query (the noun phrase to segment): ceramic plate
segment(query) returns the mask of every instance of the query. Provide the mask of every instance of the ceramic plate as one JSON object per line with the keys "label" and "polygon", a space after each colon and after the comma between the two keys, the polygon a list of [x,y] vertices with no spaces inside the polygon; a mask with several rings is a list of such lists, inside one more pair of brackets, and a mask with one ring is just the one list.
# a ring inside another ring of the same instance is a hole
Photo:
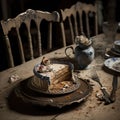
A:
{"label": "ceramic plate", "polygon": [[115,55],[118,56],[120,56],[120,53],[118,52],[113,48],[112,47],[110,51]]}
{"label": "ceramic plate", "polygon": [[120,53],[120,51],[118,50],[113,46],[112,50],[118,53],[119,55]]}
{"label": "ceramic plate", "polygon": [[114,72],[119,72],[120,74],[120,57],[115,57],[107,59],[104,63],[105,66],[110,69],[116,71]]}

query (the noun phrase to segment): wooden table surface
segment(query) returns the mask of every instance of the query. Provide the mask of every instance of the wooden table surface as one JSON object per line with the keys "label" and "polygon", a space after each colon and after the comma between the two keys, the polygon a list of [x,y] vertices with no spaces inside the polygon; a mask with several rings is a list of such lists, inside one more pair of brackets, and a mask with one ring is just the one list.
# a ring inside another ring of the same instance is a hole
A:
{"label": "wooden table surface", "polygon": [[[87,70],[81,70],[79,74],[79,77],[86,80],[90,80],[90,84],[92,84],[93,90],[91,94],[86,100],[79,104],[72,105],[59,109],[55,108],[49,109],[48,107],[43,108],[36,106],[24,106],[20,106],[18,107],[17,105],[13,103],[13,107],[8,106],[8,97],[9,93],[11,90],[17,83],[30,77],[33,76],[33,68],[35,64],[40,62],[43,56],[39,58],[35,59],[13,68],[8,69],[4,71],[0,72],[0,120],[105,120],[109,118],[109,120],[120,120],[120,81],[119,83],[120,77],[118,77],[118,88],[116,94],[116,101],[113,103],[108,105],[104,105],[104,102],[99,101],[96,95],[101,93],[99,85],[96,82],[92,81],[91,76],[93,73],[95,69],[102,83],[107,89],[108,92],[110,93],[112,89],[112,85],[113,75],[103,70],[102,67],[105,60],[105,58],[101,54],[103,51],[104,46],[106,46],[109,44],[105,42],[105,36],[102,34],[92,38],[93,40],[93,46],[95,50],[95,58]],[[65,48],[60,49],[44,55],[48,58],[57,59],[65,59],[67,60],[64,52]],[[18,80],[14,82],[10,83],[9,79],[12,75],[16,75],[19,76]],[[116,39],[120,39],[119,33],[116,37]],[[101,48],[101,49],[98,48],[102,47]],[[19,108],[20,107],[20,111]]]}

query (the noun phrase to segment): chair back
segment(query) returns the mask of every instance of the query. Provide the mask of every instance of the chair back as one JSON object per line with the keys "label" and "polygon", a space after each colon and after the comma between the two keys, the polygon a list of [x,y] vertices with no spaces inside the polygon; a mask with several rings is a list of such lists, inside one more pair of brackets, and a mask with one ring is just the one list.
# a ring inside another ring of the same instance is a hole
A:
{"label": "chair back", "polygon": [[[55,11],[53,12],[51,12],[36,10],[29,9],[22,13],[21,13],[14,18],[12,18],[5,20],[1,20],[1,24],[4,36],[4,40],[6,48],[8,59],[8,65],[9,67],[13,67],[19,64],[21,64],[27,61],[43,55],[43,45],[47,48],[47,52],[48,51],[52,49],[52,29],[53,23],[59,22],[60,16],[59,18],[59,13]],[[45,39],[44,40],[42,39],[43,35]]]}
{"label": "chair back", "polygon": [[98,33],[97,11],[97,7],[95,3],[95,5],[89,4],[78,2],[69,8],[67,8],[63,10],[62,9],[60,10],[61,20],[60,24],[62,33],[63,46],[70,45],[68,44],[73,44],[74,42],[75,36],[82,34],[84,34],[88,37],[90,37],[94,35],[97,35]]}

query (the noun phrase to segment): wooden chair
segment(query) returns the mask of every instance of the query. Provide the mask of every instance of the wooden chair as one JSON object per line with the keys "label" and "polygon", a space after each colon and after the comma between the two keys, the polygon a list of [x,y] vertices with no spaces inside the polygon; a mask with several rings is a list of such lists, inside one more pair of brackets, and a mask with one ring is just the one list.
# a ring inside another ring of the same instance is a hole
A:
{"label": "wooden chair", "polygon": [[[95,5],[89,4],[78,2],[69,8],[67,8],[63,10],[62,9],[60,10],[61,20],[60,24],[62,33],[63,46],[67,46],[66,45],[74,43],[75,36],[78,35],[85,33],[84,34],[88,37],[92,37],[90,36],[96,35],[98,34],[98,30],[97,13],[97,7],[95,3]],[[70,35],[67,35],[68,34]]]}
{"label": "wooden chair", "polygon": [[[19,64],[21,64],[29,60],[33,59],[42,55],[43,53],[42,48],[43,50],[43,43],[46,48],[47,46],[47,51],[51,50],[52,48],[52,27],[54,23],[59,22],[60,16],[59,18],[59,13],[55,11],[51,13],[49,12],[29,9],[22,13],[21,13],[14,18],[6,20],[1,20],[1,24],[4,36],[5,47],[6,47],[8,59],[8,65],[9,67],[13,67]],[[44,36],[45,36],[44,38],[48,39],[46,40],[41,38]],[[42,28],[41,26],[42,24]]]}

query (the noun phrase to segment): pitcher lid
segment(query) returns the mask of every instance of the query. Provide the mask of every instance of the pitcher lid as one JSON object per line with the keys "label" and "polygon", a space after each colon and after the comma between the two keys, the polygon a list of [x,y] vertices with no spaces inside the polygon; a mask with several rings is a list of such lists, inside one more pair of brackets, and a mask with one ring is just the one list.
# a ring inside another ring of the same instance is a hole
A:
{"label": "pitcher lid", "polygon": [[87,46],[91,45],[92,43],[91,39],[89,39],[84,35],[79,35],[81,36],[76,36],[75,39],[75,43],[77,44],[81,44]]}

